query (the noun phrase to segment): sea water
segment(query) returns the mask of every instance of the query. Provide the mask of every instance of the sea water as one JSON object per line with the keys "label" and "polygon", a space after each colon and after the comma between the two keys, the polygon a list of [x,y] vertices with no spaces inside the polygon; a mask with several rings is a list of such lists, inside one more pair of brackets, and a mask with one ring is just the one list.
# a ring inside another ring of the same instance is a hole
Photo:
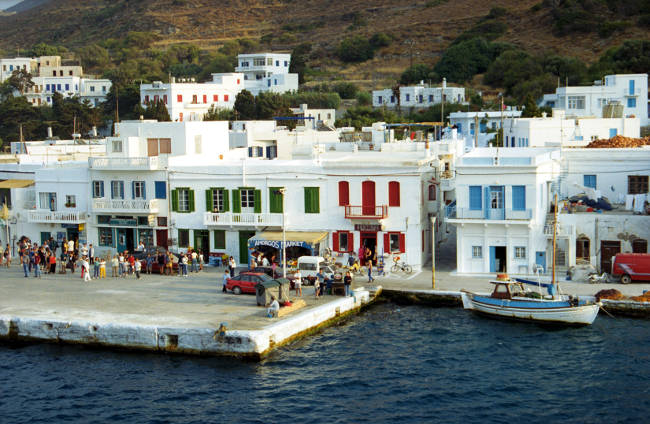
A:
{"label": "sea water", "polygon": [[647,422],[650,397],[650,321],[599,317],[591,327],[554,329],[529,324],[497,321],[475,316],[459,308],[404,307],[389,303],[375,306],[344,323],[275,351],[264,362],[254,363],[232,359],[117,352],[56,345],[0,346],[0,423],[108,422],[112,423],[223,422],[250,423],[422,423],[427,422],[458,423]]}

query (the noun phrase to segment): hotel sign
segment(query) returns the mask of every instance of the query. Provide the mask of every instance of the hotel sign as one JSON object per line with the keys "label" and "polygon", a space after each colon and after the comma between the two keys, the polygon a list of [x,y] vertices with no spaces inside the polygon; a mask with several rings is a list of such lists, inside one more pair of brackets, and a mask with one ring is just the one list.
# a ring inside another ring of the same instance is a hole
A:
{"label": "hotel sign", "polygon": [[380,224],[355,224],[354,227],[354,231],[358,231],[379,232],[382,231],[382,225]]}

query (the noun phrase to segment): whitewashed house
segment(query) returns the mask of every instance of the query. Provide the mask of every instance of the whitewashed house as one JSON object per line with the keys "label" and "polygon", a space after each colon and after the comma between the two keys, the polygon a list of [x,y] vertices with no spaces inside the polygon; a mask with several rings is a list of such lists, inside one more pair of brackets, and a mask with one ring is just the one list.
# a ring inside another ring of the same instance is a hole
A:
{"label": "whitewashed house", "polygon": [[288,73],[291,54],[261,53],[252,55],[244,54],[238,56],[238,66],[233,73],[218,73],[212,74],[212,80],[204,83],[198,83],[191,79],[178,79],[172,78],[170,83],[155,81],[150,84],[141,84],[140,90],[141,104],[145,107],[151,102],[161,101],[166,105],[172,121],[201,121],[211,107],[218,109],[232,109],[237,95],[241,91],[245,89],[256,95],[264,91],[270,91],[280,93],[298,90],[298,74]]}
{"label": "whitewashed house", "polygon": [[394,108],[398,106],[406,108],[426,108],[443,102],[448,103],[465,103],[465,88],[448,86],[444,77],[441,87],[432,87],[422,81],[418,85],[412,86],[401,86],[396,92],[391,89],[373,90],[372,95],[373,107],[383,107]]}
{"label": "whitewashed house", "polygon": [[460,112],[453,112],[449,114],[449,119],[450,125],[455,126],[459,135],[467,140],[472,146],[479,147],[488,147],[488,143],[494,139],[497,131],[503,125],[506,129],[517,118],[521,117],[522,111],[513,109],[509,107],[502,112],[496,111]]}
{"label": "whitewashed house", "polygon": [[642,126],[646,126],[650,124],[648,112],[648,74],[617,74],[605,76],[603,81],[597,79],[592,86],[576,86],[558,87],[554,94],[546,94],[540,102],[539,106],[549,106],[553,108],[565,109],[567,116],[581,116],[607,117],[605,106],[615,102],[623,107],[622,117],[635,117],[639,119]]}
{"label": "whitewashed house", "polygon": [[533,272],[537,265],[547,270],[551,253],[547,236],[544,231],[550,201],[551,183],[558,176],[560,153],[558,149],[505,148],[477,148],[456,160],[456,201],[447,206],[447,222],[457,227],[457,272],[461,274],[480,274],[502,272],[513,274],[528,274]]}

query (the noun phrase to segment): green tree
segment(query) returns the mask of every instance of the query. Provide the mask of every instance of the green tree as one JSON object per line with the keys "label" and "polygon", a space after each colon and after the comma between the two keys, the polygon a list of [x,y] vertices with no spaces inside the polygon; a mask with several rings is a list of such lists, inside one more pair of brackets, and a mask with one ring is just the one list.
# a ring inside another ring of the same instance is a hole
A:
{"label": "green tree", "polygon": [[226,120],[229,121],[235,119],[233,110],[231,109],[218,108],[212,105],[203,117],[203,121],[222,121]]}
{"label": "green tree", "polygon": [[502,53],[489,67],[484,77],[484,83],[488,84],[494,87],[502,87],[506,88],[506,93],[511,94],[513,87],[519,82],[533,79],[542,73],[542,68],[536,59],[532,57],[522,50],[509,50]]}
{"label": "green tree", "polygon": [[542,115],[535,101],[534,100],[532,95],[528,94],[525,99],[524,104],[524,108],[521,116],[525,118],[528,117],[537,117]]}
{"label": "green tree", "polygon": [[434,67],[435,73],[441,77],[446,77],[449,82],[463,83],[471,79],[474,75],[485,72],[490,64],[501,51],[507,47],[501,44],[490,43],[481,38],[474,38],[449,47],[443,54],[440,60]]}
{"label": "green tree", "polygon": [[405,85],[416,84],[422,81],[429,81],[436,82],[440,81],[439,76],[434,72],[432,68],[424,64],[414,64],[414,65],[406,69],[402,74],[400,78],[400,84]]}
{"label": "green tree", "polygon": [[20,69],[18,70],[14,70],[10,76],[7,81],[9,86],[18,91],[21,96],[27,91],[29,91],[35,84],[32,80],[32,75],[24,69]]}
{"label": "green tree", "polygon": [[305,72],[307,68],[307,63],[308,57],[312,49],[311,43],[302,43],[297,46],[292,50],[291,57],[291,61],[290,65],[289,72],[293,73],[297,73],[299,77],[299,84],[303,84],[305,80]]}
{"label": "green tree", "polygon": [[0,102],[0,138],[6,142],[19,141],[20,126],[22,125],[24,139],[28,140],[41,139],[45,134],[44,129],[44,125],[41,114],[41,108],[35,107],[29,103],[25,97],[17,97],[9,96]]}
{"label": "green tree", "polygon": [[171,121],[167,108],[162,99],[158,99],[158,100],[150,102],[145,106],[147,106],[144,112],[144,119],[155,119],[160,122],[167,122]]}
{"label": "green tree", "polygon": [[31,50],[31,55],[36,57],[43,56],[56,56],[63,52],[67,51],[67,49],[51,45],[42,42],[33,46]]}
{"label": "green tree", "polygon": [[263,120],[281,116],[291,116],[292,113],[289,107],[289,103],[287,98],[277,93],[269,92],[261,92],[257,97],[255,102],[257,119]]}
{"label": "green tree", "polygon": [[351,83],[342,82],[334,85],[333,90],[343,99],[354,99],[357,94],[359,90],[355,84]]}
{"label": "green tree", "polygon": [[344,62],[348,62],[352,63],[357,62],[363,62],[370,59],[374,56],[374,50],[368,39],[362,36],[357,35],[352,37],[346,38],[341,41],[336,51],[337,56]]}
{"label": "green tree", "polygon": [[119,116],[120,120],[131,119],[138,119],[141,114],[137,108],[140,104],[140,87],[138,83],[133,82],[125,83],[113,81],[113,84],[106,96],[106,100],[102,105],[105,116],[110,120],[114,120],[116,111],[119,105]]}
{"label": "green tree", "polygon": [[384,47],[386,47],[390,45],[392,41],[392,37],[384,33],[374,33],[369,40],[370,44],[374,49],[378,49]]}
{"label": "green tree", "polygon": [[243,120],[253,120],[257,118],[256,101],[254,96],[247,90],[243,90],[237,94],[234,105],[234,111],[238,119]]}
{"label": "green tree", "polygon": [[96,69],[101,69],[107,67],[110,62],[110,57],[109,53],[107,49],[97,44],[91,44],[82,48],[77,52],[82,62],[83,68]]}

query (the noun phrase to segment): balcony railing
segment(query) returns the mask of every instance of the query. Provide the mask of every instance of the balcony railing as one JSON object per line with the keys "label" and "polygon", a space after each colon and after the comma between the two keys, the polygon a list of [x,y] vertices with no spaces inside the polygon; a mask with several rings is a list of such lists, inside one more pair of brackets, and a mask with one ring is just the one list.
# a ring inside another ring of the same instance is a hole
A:
{"label": "balcony railing", "polygon": [[[557,237],[568,237],[573,234],[574,230],[573,225],[566,225],[558,224],[556,234]],[[553,224],[548,224],[544,226],[544,235],[548,237],[553,237]]]}
{"label": "balcony railing", "polygon": [[446,206],[445,207],[445,214],[446,218],[456,218],[457,213],[456,208],[456,201],[453,201],[453,202]]}
{"label": "balcony railing", "polygon": [[441,176],[440,185],[440,189],[443,191],[451,191],[455,189],[455,180],[452,175],[450,171],[445,171]]}
{"label": "balcony railing", "polygon": [[166,166],[167,162],[165,157],[152,156],[153,157],[107,157],[89,158],[89,165],[91,169],[120,170],[158,170],[163,168]]}
{"label": "balcony railing", "polygon": [[345,206],[345,219],[384,219],[388,217],[388,205],[370,206]]}
{"label": "balcony railing", "polygon": [[157,213],[159,210],[159,203],[157,199],[147,200],[137,199],[133,200],[99,199],[94,199],[92,205],[94,210],[104,212],[118,212],[141,213]]}
{"label": "balcony railing", "polygon": [[233,213],[229,212],[221,213],[216,213],[206,212],[204,215],[204,225],[209,226],[283,226],[283,214],[279,213]]}
{"label": "balcony railing", "polygon": [[519,210],[505,209],[500,209],[490,210],[487,216],[484,209],[472,210],[468,208],[456,208],[456,213],[454,217],[448,215],[448,218],[457,219],[495,220],[524,221],[532,220],[532,209]]}
{"label": "balcony railing", "polygon": [[85,222],[85,213],[77,211],[60,211],[38,210],[28,211],[28,223],[52,223],[73,224],[77,224]]}

